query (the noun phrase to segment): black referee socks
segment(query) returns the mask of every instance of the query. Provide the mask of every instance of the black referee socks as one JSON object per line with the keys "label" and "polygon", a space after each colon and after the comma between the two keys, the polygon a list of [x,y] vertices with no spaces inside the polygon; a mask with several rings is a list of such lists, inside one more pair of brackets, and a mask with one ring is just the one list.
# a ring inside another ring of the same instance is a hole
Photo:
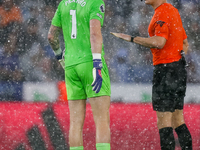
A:
{"label": "black referee socks", "polygon": [[175,141],[173,133],[173,128],[171,127],[164,127],[166,128],[159,129],[160,139],[161,150],[174,150],[175,148]]}
{"label": "black referee socks", "polygon": [[183,150],[192,150],[192,138],[190,133],[186,125],[187,124],[183,124],[181,125],[175,129],[176,133],[177,133],[180,145],[182,149]]}

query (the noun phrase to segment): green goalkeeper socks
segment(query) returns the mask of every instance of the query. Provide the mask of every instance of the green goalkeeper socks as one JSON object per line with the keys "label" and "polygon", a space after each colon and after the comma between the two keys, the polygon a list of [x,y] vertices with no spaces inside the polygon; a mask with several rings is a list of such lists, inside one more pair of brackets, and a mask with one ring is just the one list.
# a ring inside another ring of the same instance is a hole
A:
{"label": "green goalkeeper socks", "polygon": [[[97,143],[96,145],[96,149],[99,150],[110,150],[110,143]],[[84,147],[82,146],[78,146],[80,147],[70,147],[70,150],[84,150]]]}
{"label": "green goalkeeper socks", "polygon": [[70,150],[84,150],[84,147],[82,146],[78,146],[80,147],[70,147]]}
{"label": "green goalkeeper socks", "polygon": [[110,143],[97,143],[96,145],[96,149],[99,150],[110,150]]}

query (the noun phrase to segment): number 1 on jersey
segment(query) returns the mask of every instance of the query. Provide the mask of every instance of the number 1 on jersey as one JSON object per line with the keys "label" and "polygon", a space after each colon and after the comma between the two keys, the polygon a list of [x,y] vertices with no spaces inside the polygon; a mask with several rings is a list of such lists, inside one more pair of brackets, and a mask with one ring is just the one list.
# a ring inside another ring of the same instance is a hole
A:
{"label": "number 1 on jersey", "polygon": [[76,39],[77,32],[77,28],[76,15],[76,10],[70,10],[70,15],[72,15],[72,26],[71,39]]}

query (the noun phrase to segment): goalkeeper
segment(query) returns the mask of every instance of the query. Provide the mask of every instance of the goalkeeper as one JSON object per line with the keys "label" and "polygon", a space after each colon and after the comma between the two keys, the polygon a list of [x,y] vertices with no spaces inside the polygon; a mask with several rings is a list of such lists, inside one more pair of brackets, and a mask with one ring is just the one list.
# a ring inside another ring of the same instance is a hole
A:
{"label": "goalkeeper", "polygon": [[[109,113],[110,103],[110,96],[111,92],[110,81],[108,70],[104,57],[103,41],[101,31],[101,27],[103,24],[105,9],[105,3],[101,0],[84,0],[80,1],[76,0],[72,1],[63,0],[60,3],[52,21],[52,24],[49,30],[48,37],[49,42],[57,58],[65,70],[65,79],[67,91],[70,114],[70,121],[69,138],[70,150],[83,150],[83,134],[82,134],[86,108],[86,101],[88,97],[91,105],[96,128],[96,146],[97,150],[110,150],[110,117]],[[61,30],[63,32],[65,44],[65,53],[63,54],[59,44],[58,36]]]}

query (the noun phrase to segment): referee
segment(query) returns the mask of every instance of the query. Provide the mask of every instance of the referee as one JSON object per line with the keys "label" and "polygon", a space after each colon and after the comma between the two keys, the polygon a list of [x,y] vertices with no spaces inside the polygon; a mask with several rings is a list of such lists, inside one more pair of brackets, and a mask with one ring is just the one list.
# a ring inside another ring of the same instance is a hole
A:
{"label": "referee", "polygon": [[148,28],[149,36],[148,38],[131,36],[126,34],[120,33],[110,33],[118,37],[127,41],[136,43],[146,47],[150,48],[153,55],[154,74],[153,75],[152,100],[153,108],[157,115],[157,126],[159,130],[160,138],[161,150],[175,150],[175,141],[173,133],[174,128],[178,136],[179,142],[182,150],[192,150],[192,138],[190,133],[185,123],[183,114],[184,98],[186,91],[186,83],[187,77],[186,66],[186,62],[183,54],[187,52],[189,45],[187,40],[187,36],[184,29],[182,25],[182,21],[179,13],[177,9],[167,2],[167,0],[145,0],[145,4],[151,5],[155,11],[151,21]]}

